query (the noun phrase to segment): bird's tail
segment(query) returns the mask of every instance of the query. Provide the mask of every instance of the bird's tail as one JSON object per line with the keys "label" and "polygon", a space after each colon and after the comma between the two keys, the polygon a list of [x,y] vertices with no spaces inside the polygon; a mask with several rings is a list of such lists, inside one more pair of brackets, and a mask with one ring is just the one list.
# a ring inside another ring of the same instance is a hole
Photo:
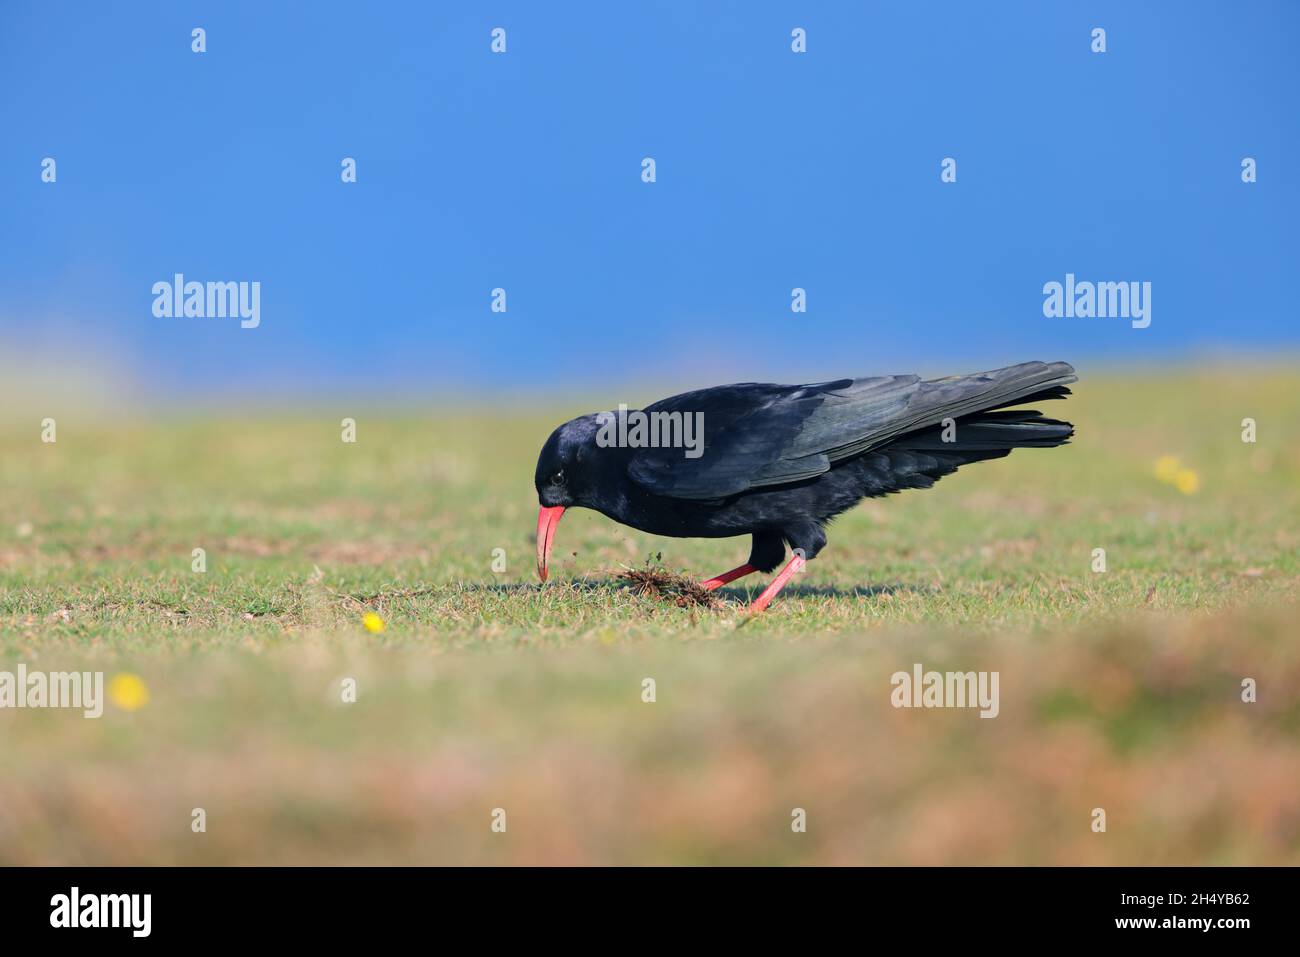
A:
{"label": "bird's tail", "polygon": [[907,435],[898,440],[894,445],[914,451],[949,453],[968,461],[1002,456],[1017,448],[1052,448],[1067,443],[1075,432],[1071,423],[1044,417],[1040,411],[1018,410],[981,412],[955,420],[949,428],[935,427]]}

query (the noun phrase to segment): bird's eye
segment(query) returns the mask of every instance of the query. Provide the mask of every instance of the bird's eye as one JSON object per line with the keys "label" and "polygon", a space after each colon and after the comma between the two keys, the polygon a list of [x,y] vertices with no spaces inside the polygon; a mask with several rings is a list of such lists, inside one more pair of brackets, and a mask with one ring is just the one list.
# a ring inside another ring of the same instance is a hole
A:
{"label": "bird's eye", "polygon": [[554,485],[560,485],[564,483],[565,479],[563,470],[560,470],[551,476],[550,483]]}

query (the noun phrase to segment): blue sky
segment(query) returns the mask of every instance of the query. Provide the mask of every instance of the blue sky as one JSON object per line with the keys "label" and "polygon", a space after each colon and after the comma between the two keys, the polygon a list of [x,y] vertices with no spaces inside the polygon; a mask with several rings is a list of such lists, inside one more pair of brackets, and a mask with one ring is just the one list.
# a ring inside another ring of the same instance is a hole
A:
{"label": "blue sky", "polygon": [[[706,384],[752,378],[790,380],[880,373],[969,371],[1031,358],[1143,363],[1217,354],[1293,352],[1297,344],[1299,4],[1286,2],[924,3],[357,4],[215,3],[8,3],[0,7],[0,230],[0,344],[11,364],[27,356],[76,355],[121,366],[153,392],[204,397],[597,391],[622,383]],[[236,320],[155,318],[150,287],[180,271],[189,279],[261,282],[261,327],[243,331]],[[1082,279],[1152,283],[1152,326],[1138,331],[1121,319],[1045,319],[1042,285],[1070,273]],[[340,182],[342,157],[357,159],[358,183]],[[939,182],[942,158],[957,159],[957,183]],[[791,288],[807,289],[807,313],[790,312]],[[1259,182],[1242,184],[1239,164],[1255,157]],[[1107,29],[1107,53],[1090,52],[1092,28]],[[792,28],[807,30],[807,54],[790,51]],[[191,28],[207,30],[207,53],[191,52]],[[506,288],[508,312],[490,311],[492,288]],[[492,28],[506,29],[507,53],[490,52]],[[57,183],[40,182],[45,156],[57,159]],[[654,157],[658,182],[642,183],[641,160]]]}

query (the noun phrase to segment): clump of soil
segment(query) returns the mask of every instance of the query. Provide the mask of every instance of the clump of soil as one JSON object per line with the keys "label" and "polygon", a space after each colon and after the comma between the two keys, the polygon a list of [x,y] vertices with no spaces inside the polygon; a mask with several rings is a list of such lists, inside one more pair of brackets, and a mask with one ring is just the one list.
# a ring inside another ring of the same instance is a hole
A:
{"label": "clump of soil", "polygon": [[619,573],[618,578],[628,583],[635,594],[667,601],[682,607],[699,607],[715,609],[724,606],[714,593],[703,588],[695,579],[657,569],[628,569]]}

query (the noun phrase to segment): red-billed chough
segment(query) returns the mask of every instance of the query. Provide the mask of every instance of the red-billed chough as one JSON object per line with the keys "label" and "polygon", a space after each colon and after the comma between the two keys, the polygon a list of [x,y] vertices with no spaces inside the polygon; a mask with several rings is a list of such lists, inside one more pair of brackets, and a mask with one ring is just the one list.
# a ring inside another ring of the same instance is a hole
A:
{"label": "red-billed chough", "polygon": [[781,563],[788,543],[794,556],[750,607],[762,611],[788,580],[826,545],[826,523],[861,500],[910,488],[927,488],[965,464],[1005,456],[1014,448],[1047,448],[1067,443],[1073,426],[1030,410],[1006,410],[1009,406],[1065,397],[1076,377],[1069,363],[1029,362],[983,373],[924,380],[915,375],[880,376],[803,385],[743,383],[683,393],[638,410],[585,415],[563,424],[552,433],[540,453],[535,479],[540,505],[537,533],[538,573],[543,581],[557,524],[567,507],[589,507],[619,522],[653,534],[677,537],[753,536],[749,562],[703,583],[711,590],[756,571],[771,572]]}

